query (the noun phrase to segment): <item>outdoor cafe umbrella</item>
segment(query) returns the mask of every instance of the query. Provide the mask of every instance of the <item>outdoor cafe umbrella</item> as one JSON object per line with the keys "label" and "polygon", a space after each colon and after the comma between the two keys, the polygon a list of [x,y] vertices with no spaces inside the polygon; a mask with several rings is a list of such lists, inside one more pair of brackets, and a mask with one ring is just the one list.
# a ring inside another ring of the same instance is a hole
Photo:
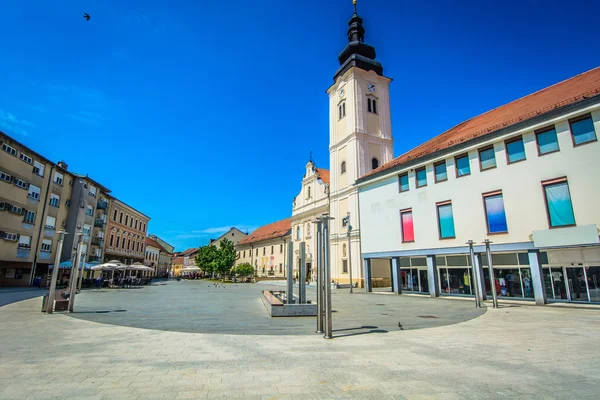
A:
{"label": "outdoor cafe umbrella", "polygon": [[99,270],[113,270],[119,267],[120,265],[120,263],[106,262],[108,263],[99,264],[92,267],[90,269],[94,271]]}

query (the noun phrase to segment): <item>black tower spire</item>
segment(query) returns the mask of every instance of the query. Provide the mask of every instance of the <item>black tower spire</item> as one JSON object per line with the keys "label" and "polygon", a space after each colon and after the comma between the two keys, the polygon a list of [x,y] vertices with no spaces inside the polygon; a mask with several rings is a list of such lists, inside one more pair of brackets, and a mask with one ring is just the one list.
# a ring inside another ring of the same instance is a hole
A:
{"label": "black tower spire", "polygon": [[334,76],[334,81],[349,69],[354,66],[367,71],[373,70],[379,75],[383,75],[383,66],[377,61],[375,61],[376,53],[373,46],[364,43],[364,38],[365,30],[362,24],[363,22],[362,18],[358,16],[356,8],[356,0],[353,0],[354,12],[348,23],[349,26],[347,34],[349,43],[338,56],[340,67]]}

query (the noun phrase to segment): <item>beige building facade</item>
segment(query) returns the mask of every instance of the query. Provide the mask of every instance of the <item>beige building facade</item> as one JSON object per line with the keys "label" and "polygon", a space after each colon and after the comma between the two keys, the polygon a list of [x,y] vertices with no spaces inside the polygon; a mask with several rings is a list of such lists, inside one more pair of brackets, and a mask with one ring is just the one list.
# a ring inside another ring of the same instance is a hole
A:
{"label": "beige building facade", "polygon": [[261,227],[256,230],[240,241],[235,247],[237,255],[235,266],[245,263],[252,265],[255,271],[255,276],[264,277],[286,277],[287,253],[287,245],[291,239],[291,219],[287,218]]}
{"label": "beige building facade", "polygon": [[131,264],[135,262],[145,263],[145,239],[150,218],[144,214],[116,198],[111,198],[109,211],[107,219],[107,231],[108,239],[104,243],[104,262],[115,259],[127,264]]}
{"label": "beige building facade", "polygon": [[43,283],[48,273],[48,266],[54,262],[58,238],[57,231],[66,228],[73,176],[59,165],[52,162],[0,131],[0,286],[29,286],[35,276],[41,276]]}

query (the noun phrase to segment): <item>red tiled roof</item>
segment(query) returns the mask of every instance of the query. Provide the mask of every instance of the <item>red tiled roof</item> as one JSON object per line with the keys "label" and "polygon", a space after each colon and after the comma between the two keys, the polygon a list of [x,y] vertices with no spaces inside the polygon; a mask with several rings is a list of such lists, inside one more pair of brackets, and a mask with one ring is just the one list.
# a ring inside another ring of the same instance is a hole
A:
{"label": "red tiled roof", "polygon": [[316,172],[318,176],[323,182],[324,183],[328,185],[330,182],[330,171],[325,169],[319,168],[315,168]]}
{"label": "red tiled roof", "polygon": [[291,218],[286,218],[286,219],[275,222],[261,227],[257,229],[245,238],[238,242],[238,245],[250,244],[255,242],[286,236],[291,229]]}
{"label": "red tiled roof", "polygon": [[188,256],[198,251],[198,248],[190,248],[184,251],[179,253],[178,255],[181,256]]}
{"label": "red tiled roof", "polygon": [[494,132],[507,127],[533,118],[539,115],[564,106],[575,103],[600,94],[600,66],[593,69],[524,97],[463,122],[374,170],[364,175],[358,180],[361,181],[367,177],[420,158],[435,152],[450,148],[456,145]]}
{"label": "red tiled roof", "polygon": [[145,244],[148,245],[152,246],[164,251],[165,249],[155,240],[149,237],[145,237]]}
{"label": "red tiled roof", "polygon": [[184,257],[175,257],[173,258],[172,259],[172,264],[179,263],[183,263],[184,261]]}

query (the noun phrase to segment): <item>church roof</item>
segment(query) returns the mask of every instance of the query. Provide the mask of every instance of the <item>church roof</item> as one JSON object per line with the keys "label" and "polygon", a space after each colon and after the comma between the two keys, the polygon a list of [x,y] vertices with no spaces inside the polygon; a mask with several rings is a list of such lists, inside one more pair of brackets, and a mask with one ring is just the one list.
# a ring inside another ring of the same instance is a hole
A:
{"label": "church roof", "polygon": [[475,139],[481,138],[507,128],[524,122],[559,108],[582,101],[586,99],[600,95],[600,66],[593,69],[524,97],[499,107],[463,122],[450,129],[361,177],[357,182],[359,183],[384,173],[393,168],[400,169],[406,164],[411,165],[415,164],[442,151],[451,149],[459,145],[463,145]]}
{"label": "church roof", "polygon": [[260,227],[253,232],[245,238],[238,242],[238,245],[243,245],[275,238],[286,236],[290,232],[291,228],[291,218],[288,218]]}
{"label": "church roof", "polygon": [[330,171],[325,169],[319,168],[315,168],[317,174],[319,178],[324,183],[328,185],[330,184]]}

